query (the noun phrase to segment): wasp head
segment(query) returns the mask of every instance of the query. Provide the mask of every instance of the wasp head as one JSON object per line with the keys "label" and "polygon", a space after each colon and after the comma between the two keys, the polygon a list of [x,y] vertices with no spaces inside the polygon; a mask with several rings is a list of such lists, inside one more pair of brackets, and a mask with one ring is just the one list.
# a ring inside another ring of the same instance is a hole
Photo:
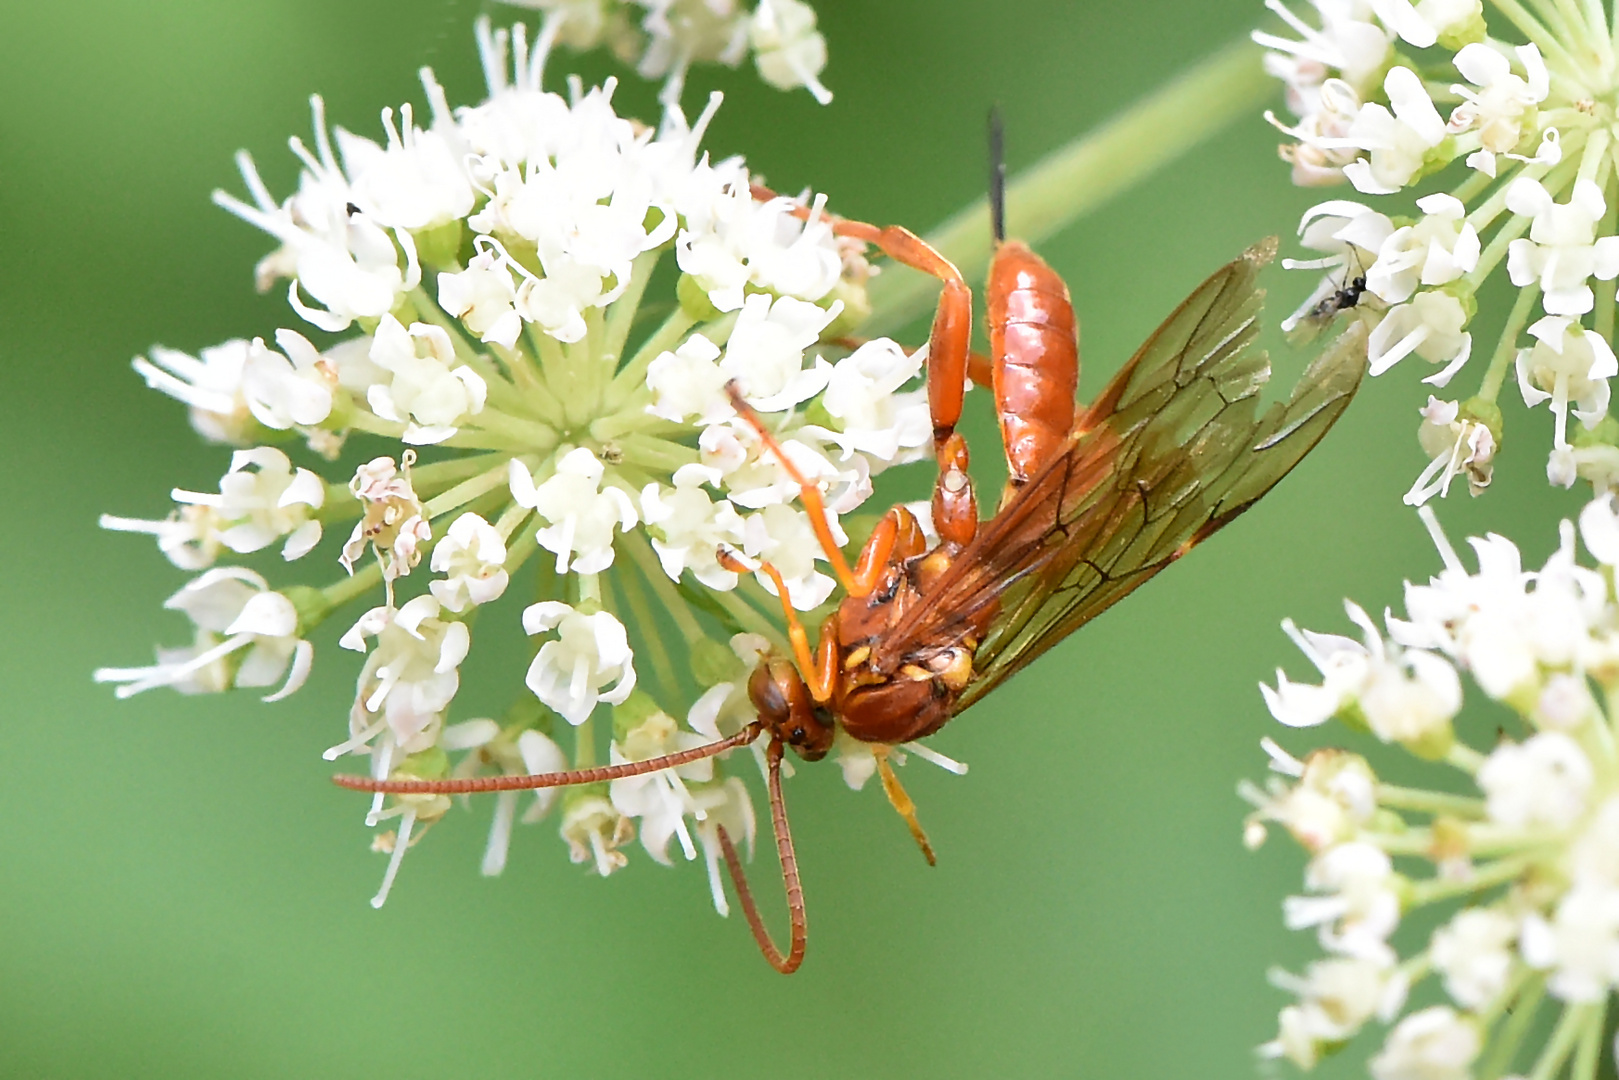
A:
{"label": "wasp head", "polygon": [[816,706],[800,673],[792,662],[781,658],[764,658],[753,672],[748,685],[749,696],[761,719],[773,736],[790,746],[806,761],[819,760],[831,750],[834,737],[834,723],[828,711]]}

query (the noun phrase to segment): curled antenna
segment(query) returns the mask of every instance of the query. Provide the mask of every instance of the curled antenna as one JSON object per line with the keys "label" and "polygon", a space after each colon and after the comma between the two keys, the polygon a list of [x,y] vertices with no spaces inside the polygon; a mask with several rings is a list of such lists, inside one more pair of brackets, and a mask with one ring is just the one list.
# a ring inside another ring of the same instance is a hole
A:
{"label": "curled antenna", "polygon": [[988,115],[988,137],[990,168],[989,185],[989,200],[994,240],[998,243],[1005,240],[1005,172],[1003,127],[998,106],[992,106]]}

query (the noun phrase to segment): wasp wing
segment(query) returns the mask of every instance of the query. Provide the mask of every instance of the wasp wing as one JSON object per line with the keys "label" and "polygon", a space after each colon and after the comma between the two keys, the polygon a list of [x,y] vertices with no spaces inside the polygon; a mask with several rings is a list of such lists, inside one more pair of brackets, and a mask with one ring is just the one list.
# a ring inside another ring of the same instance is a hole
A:
{"label": "wasp wing", "polygon": [[1240,513],[1278,482],[1323,436],[1351,400],[1365,369],[1365,328],[1357,323],[1343,334],[1306,370],[1290,399],[1259,414],[1257,397],[1270,376],[1266,355],[1251,348],[1264,293],[1256,287],[1257,272],[1275,255],[1274,239],[1256,246],[1206,280],[1143,345],[1078,421],[1065,448],[1015,492],[942,576],[920,607],[882,643],[895,656],[968,623],[989,604],[1000,605],[974,655],[974,677],[959,701],[964,709]]}

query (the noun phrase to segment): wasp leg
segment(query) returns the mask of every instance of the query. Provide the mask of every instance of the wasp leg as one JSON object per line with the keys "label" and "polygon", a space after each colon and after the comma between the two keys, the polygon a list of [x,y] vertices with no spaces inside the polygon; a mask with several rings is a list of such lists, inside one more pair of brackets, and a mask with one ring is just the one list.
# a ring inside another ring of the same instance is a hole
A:
{"label": "wasp leg", "polygon": [[[812,654],[806,630],[792,605],[785,582],[776,567],[768,561],[760,560],[757,570],[766,574],[775,585],[782,607],[795,662],[814,701],[823,705],[831,700],[837,675],[836,636],[833,615],[823,625],[817,649]],[[733,573],[744,574],[754,572],[755,568],[750,567],[733,553],[721,546],[715,555],[719,564]]]}
{"label": "wasp leg", "polygon": [[915,806],[898,779],[888,758],[891,747],[875,743],[871,748],[875,757],[884,790],[892,806],[906,822],[912,836],[930,865],[936,865],[936,857],[926,835],[917,818]]}
{"label": "wasp leg", "polygon": [[[883,227],[824,214],[835,235],[868,242],[896,261],[941,280],[943,286],[929,340],[927,385],[936,449],[941,449],[960,419],[969,364],[972,294],[957,266],[921,238],[901,226]],[[778,197],[775,192],[758,184],[751,188],[755,200],[768,201]],[[794,216],[806,221],[819,211],[800,204],[793,209]]]}

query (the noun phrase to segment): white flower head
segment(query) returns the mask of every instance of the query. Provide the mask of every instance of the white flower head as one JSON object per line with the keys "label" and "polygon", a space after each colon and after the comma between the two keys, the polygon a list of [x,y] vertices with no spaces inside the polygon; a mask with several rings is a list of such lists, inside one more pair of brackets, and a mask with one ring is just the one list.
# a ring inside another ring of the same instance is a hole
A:
{"label": "white flower head", "polygon": [[688,568],[705,587],[726,591],[735,587],[738,575],[718,564],[717,549],[741,547],[743,540],[743,519],[729,500],[712,500],[703,486],[717,482],[718,471],[696,464],[683,466],[673,475],[673,489],[655,483],[647,485],[641,496],[642,517],[652,534],[651,543],[669,579],[677,581]]}
{"label": "white flower head", "polygon": [[[1273,776],[1269,792],[1246,786],[1242,793],[1258,806],[1250,822],[1273,821],[1285,827],[1306,850],[1316,854],[1336,844],[1352,839],[1357,829],[1369,822],[1376,809],[1376,778],[1364,758],[1341,750],[1323,749],[1309,754],[1303,762],[1289,761],[1289,769],[1297,769],[1298,783],[1288,784]],[[1267,747],[1275,752],[1276,748],[1267,741]]]}
{"label": "white flower head", "polygon": [[429,589],[447,610],[458,613],[472,606],[488,603],[498,598],[505,591],[509,577],[504,565],[507,551],[499,531],[476,513],[468,512],[460,515],[434,548],[430,569],[446,575],[444,580],[431,582]]}
{"label": "white flower head", "polygon": [[662,353],[647,368],[646,384],[653,394],[653,402],[648,407],[648,413],[679,423],[695,417],[697,423],[705,425],[716,423],[735,414],[724,387],[732,376],[716,364],[722,351],[701,333],[693,333],[675,350]]}
{"label": "white flower head", "polygon": [[1504,742],[1491,753],[1479,770],[1476,779],[1486,795],[1491,819],[1503,825],[1516,828],[1542,827],[1556,829],[1567,828],[1584,815],[1594,772],[1591,763],[1579,745],[1568,734],[1554,731],[1538,733],[1521,744]]}
{"label": "white flower head", "polygon": [[[703,814],[687,784],[708,782],[714,778],[714,761],[706,757],[676,768],[614,780],[609,784],[611,801],[618,811],[628,817],[640,819],[639,831],[643,846],[656,862],[669,865],[668,844],[677,835],[687,861],[694,860],[698,850],[684,817]],[[702,746],[711,740],[696,732],[680,730],[674,719],[660,710],[629,731],[612,748],[611,764],[640,761]]]}
{"label": "white flower head", "polygon": [[1351,280],[1366,273],[1366,268],[1374,265],[1385,242],[1396,231],[1392,221],[1386,216],[1362,204],[1347,200],[1329,200],[1308,209],[1300,220],[1298,235],[1302,246],[1323,253],[1322,257],[1305,260],[1283,259],[1283,267],[1289,269],[1323,269],[1327,272],[1307,299],[1280,325],[1283,331],[1290,332],[1325,300],[1331,298]]}
{"label": "white flower head", "polygon": [[384,316],[378,326],[368,357],[391,376],[389,383],[372,385],[367,398],[371,408],[381,418],[406,424],[402,441],[418,445],[442,442],[455,433],[460,425],[484,408],[488,385],[471,367],[458,362],[450,337],[442,328],[418,322],[407,329],[389,314]]}
{"label": "white flower head", "polygon": [[1444,977],[1446,992],[1463,1008],[1477,1009],[1491,1001],[1504,989],[1514,963],[1513,947],[1519,926],[1512,916],[1498,909],[1468,907],[1462,910],[1448,923],[1434,933],[1430,950],[1434,966]]}
{"label": "white flower head", "polygon": [[768,413],[790,409],[826,389],[832,366],[818,357],[810,368],[804,368],[804,350],[812,346],[842,308],[836,301],[830,310],[789,296],[772,299],[768,294],[753,294],[746,299],[719,366],[728,377],[738,380],[744,398],[757,410]]}
{"label": "white flower head", "polygon": [[322,534],[321,522],[311,514],[324,505],[325,487],[318,475],[306,469],[293,469],[287,455],[271,446],[233,452],[230,469],[221,480],[218,495],[176,490],[172,493],[178,502],[211,508],[220,544],[240,554],[258,551],[286,536],[281,555],[288,560],[300,558],[315,546]]}
{"label": "white flower head", "polygon": [[1400,903],[1391,861],[1381,849],[1368,843],[1358,841],[1334,846],[1313,858],[1306,872],[1306,885],[1315,895],[1288,897],[1284,902],[1284,921],[1291,930],[1317,926],[1320,943],[1329,951],[1347,956],[1382,961],[1392,960],[1393,953],[1386,940],[1399,923]]}
{"label": "white flower head", "polygon": [[634,821],[619,812],[605,796],[589,793],[566,800],[559,833],[568,846],[571,861],[576,864],[590,864],[600,876],[605,877],[627,865],[628,859],[620,849],[634,838]]}
{"label": "white flower head", "polygon": [[1437,286],[1453,281],[1476,267],[1481,251],[1480,241],[1474,227],[1465,221],[1465,206],[1452,195],[1437,193],[1418,200],[1418,206],[1426,215],[1415,224],[1400,227],[1388,235],[1378,249],[1376,261],[1366,270],[1367,288],[1389,304],[1401,303],[1409,299],[1419,286]]}
{"label": "white flower head", "polygon": [[1533,406],[1549,401],[1557,421],[1555,445],[1567,446],[1566,417],[1570,411],[1590,429],[1606,415],[1610,395],[1609,380],[1619,373],[1619,362],[1608,342],[1595,332],[1584,328],[1573,317],[1549,315],[1534,323],[1527,331],[1538,340],[1534,347],[1519,350],[1516,365],[1520,390],[1526,405]]}
{"label": "white flower head", "polygon": [[313,646],[300,638],[297,609],[285,595],[270,590],[262,576],[237,566],[211,569],[190,582],[166,601],[164,607],[185,613],[197,629],[194,646],[159,651],[157,665],[141,668],[102,668],[93,673],[96,681],[121,683],[116,692],[120,699],[160,686],[171,686],[183,693],[218,692],[233,687],[270,687],[286,678],[281,688],[263,699],[277,701],[296,691],[306,680],[312,664]]}
{"label": "white flower head", "polygon": [[1480,41],[1466,45],[1457,52],[1454,61],[1458,71],[1478,89],[1457,85],[1451,89],[1465,100],[1452,111],[1448,129],[1454,133],[1476,129],[1479,133],[1481,148],[1490,153],[1507,153],[1515,149],[1523,137],[1523,119],[1526,112],[1546,99],[1550,89],[1549,72],[1535,44],[1519,45],[1515,51],[1526,76],[1514,74],[1508,57]]}
{"label": "white flower head", "polygon": [[1334,69],[1357,88],[1368,89],[1370,80],[1380,71],[1391,52],[1391,33],[1376,21],[1369,5],[1312,1],[1321,18],[1322,27],[1313,27],[1295,15],[1279,0],[1267,0],[1266,6],[1281,17],[1301,38],[1296,40],[1256,31],[1252,36],[1256,42],[1284,56],[1294,58],[1299,64],[1293,71],[1299,83],[1289,80],[1290,93],[1296,93],[1313,75]]}
{"label": "white flower head", "polygon": [[762,203],[753,199],[748,171],[738,162],[725,162],[711,168],[699,166],[689,192],[678,205],[685,224],[676,241],[678,266],[696,282],[720,312],[742,308],[747,284],[781,295],[807,301],[820,301],[837,285],[845,265],[842,251],[822,210],[824,196],[818,197],[804,221],[795,216],[802,204],[781,196]]}
{"label": "white flower head", "polygon": [[1508,251],[1508,273],[1513,284],[1521,287],[1537,282],[1544,292],[1543,305],[1549,315],[1578,315],[1591,311],[1595,300],[1587,279],[1613,280],[1619,273],[1619,236],[1596,237],[1596,227],[1606,211],[1606,203],[1596,183],[1583,178],[1575,181],[1567,203],[1558,203],[1539,180],[1521,176],[1507,189],[1506,204],[1511,212],[1533,217],[1528,238],[1511,240]]}
{"label": "white flower head", "polygon": [[830,104],[833,95],[817,78],[828,60],[825,40],[816,29],[816,14],[809,5],[798,0],[760,0],[749,24],[749,36],[760,76],[769,84],[783,90],[805,87],[821,105]]}
{"label": "white flower head", "polygon": [[243,339],[235,339],[201,350],[197,357],[172,349],[152,347],[149,359],[137,357],[132,365],[149,386],[187,405],[192,426],[203,437],[214,442],[238,446],[254,441],[256,422],[244,394],[243,380],[246,363],[253,344]]}
{"label": "white flower head", "polygon": [[1521,949],[1524,960],[1532,967],[1551,970],[1546,985],[1554,995],[1568,1002],[1595,1002],[1604,999],[1619,982],[1619,889],[1610,885],[1582,884],[1563,896],[1549,921],[1536,912],[1526,916],[1521,931]]}
{"label": "white flower head", "polygon": [[1442,142],[1446,133],[1445,125],[1419,76],[1409,68],[1397,65],[1389,71],[1384,81],[1384,90],[1390,100],[1392,111],[1379,103],[1369,103],[1362,106],[1346,137],[1349,143],[1370,152],[1370,158],[1345,165],[1344,174],[1359,191],[1366,194],[1391,194],[1410,183],[1425,166],[1427,153]]}
{"label": "white flower head", "polygon": [[459,667],[470,648],[470,634],[466,623],[441,618],[442,607],[436,597],[423,594],[397,608],[379,607],[367,611],[339,641],[344,648],[366,653],[368,638],[376,640],[360,673],[350,726],[351,737],[359,743],[387,728],[393,744],[408,755],[434,746],[443,725],[444,713],[459,688]]}
{"label": "white flower head", "polygon": [[446,224],[464,217],[472,208],[476,194],[451,142],[440,131],[423,131],[414,125],[411,105],[402,105],[396,127],[392,108],[381,111],[387,142],[385,146],[337,127],[334,134],[355,203],[379,224],[389,228],[420,230]]}
{"label": "white flower head", "polygon": [[1372,331],[1368,340],[1369,374],[1380,375],[1402,359],[1413,354],[1433,364],[1442,365],[1441,370],[1423,379],[1424,383],[1441,387],[1446,386],[1471,356],[1472,335],[1465,330],[1470,316],[1459,297],[1440,289],[1419,291],[1407,302],[1390,309]]}
{"label": "white flower head", "polygon": [[1312,1068],[1326,1049],[1349,1040],[1372,1018],[1390,1020],[1404,1004],[1409,982],[1392,964],[1376,959],[1335,957],[1311,963],[1303,978],[1275,969],[1269,974],[1273,984],[1297,994],[1300,1001],[1281,1010],[1278,1037],[1258,1048],[1262,1057],[1285,1057],[1301,1068]]}
{"label": "white flower head", "polygon": [[824,434],[847,452],[860,452],[884,466],[915,459],[932,442],[932,424],[924,389],[903,393],[899,389],[919,374],[925,359],[925,348],[908,354],[902,346],[885,337],[866,342],[832,367],[821,403],[838,427]]}
{"label": "white flower head", "polygon": [[631,528],[640,520],[631,497],[613,483],[603,484],[606,467],[588,448],[578,447],[557,459],[553,475],[538,486],[522,460],[513,458],[510,467],[510,490],[517,504],[535,509],[550,524],[538,530],[539,545],[556,554],[557,573],[599,573],[614,563],[613,532]]}
{"label": "white flower head", "polygon": [[461,319],[480,340],[512,348],[522,330],[522,320],[515,309],[516,291],[511,272],[492,250],[485,250],[472,258],[463,272],[438,274],[438,300],[448,314]]}
{"label": "white flower head", "polygon": [[1418,432],[1419,442],[1431,460],[1404,497],[1405,504],[1419,506],[1435,495],[1445,496],[1455,476],[1466,474],[1469,491],[1475,496],[1488,487],[1492,479],[1496,442],[1489,427],[1475,419],[1460,419],[1460,405],[1453,401],[1444,401],[1430,395],[1428,403],[1420,412],[1423,419]]}
{"label": "white flower head", "polygon": [[[743,526],[743,549],[750,558],[771,562],[784,579],[792,605],[800,611],[811,610],[827,600],[836,584],[833,578],[815,569],[816,560],[826,558],[806,512],[784,504],[774,504],[747,516]],[[761,571],[755,575],[767,591],[776,596],[775,582]],[[836,539],[843,543],[844,538],[834,519],[828,518]]]}
{"label": "white flower head", "polygon": [[1482,1039],[1477,1023],[1446,1006],[1434,1006],[1409,1015],[1396,1025],[1381,1050],[1368,1064],[1373,1080],[1470,1080],[1472,1063],[1482,1049]]}
{"label": "white flower head", "polygon": [[[323,101],[317,96],[311,97],[317,150],[313,154],[296,138],[291,145],[305,165],[298,192],[277,206],[246,152],[238,154],[238,166],[255,202],[252,206],[222,191],[213,192],[214,203],[276,237],[283,245],[259,264],[258,277],[262,289],[279,277],[292,277],[288,292],[288,304],[311,324],[332,333],[347,329],[358,318],[379,318],[394,308],[402,294],[418,285],[421,273],[415,245],[408,228],[388,228],[357,205],[355,192],[337,162],[325,125]],[[305,292],[324,308],[305,304],[299,292]]]}
{"label": "white flower head", "polygon": [[244,363],[242,381],[244,399],[256,420],[269,429],[284,430],[297,426],[318,425],[331,414],[334,399],[333,391],[337,383],[336,371],[302,335],[283,329],[276,332],[276,339],[286,355],[270,350],[261,339],[253,340]]}
{"label": "white flower head", "polygon": [[632,654],[624,627],[609,611],[585,614],[562,602],[550,601],[530,605],[523,614],[524,632],[533,635],[555,630],[557,638],[544,642],[529,668],[525,681],[536,697],[575,726],[585,722],[599,701],[622,705],[637,683]]}

